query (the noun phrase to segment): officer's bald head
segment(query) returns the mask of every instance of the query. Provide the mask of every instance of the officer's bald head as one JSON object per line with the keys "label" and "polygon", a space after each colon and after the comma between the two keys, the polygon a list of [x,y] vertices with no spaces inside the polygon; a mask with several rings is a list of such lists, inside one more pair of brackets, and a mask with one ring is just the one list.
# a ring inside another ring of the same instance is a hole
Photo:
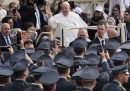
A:
{"label": "officer's bald head", "polygon": [[64,16],[67,16],[69,14],[70,10],[70,4],[67,2],[63,2],[61,6],[61,9]]}

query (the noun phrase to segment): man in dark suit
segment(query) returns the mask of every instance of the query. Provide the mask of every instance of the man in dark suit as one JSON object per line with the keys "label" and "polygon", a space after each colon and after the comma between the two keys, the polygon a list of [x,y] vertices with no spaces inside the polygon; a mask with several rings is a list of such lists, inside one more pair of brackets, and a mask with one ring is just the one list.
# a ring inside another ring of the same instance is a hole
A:
{"label": "man in dark suit", "polygon": [[56,91],[72,91],[76,90],[76,85],[75,85],[71,83],[67,80],[70,72],[70,67],[73,65],[74,61],[72,61],[73,59],[72,60],[64,55],[65,54],[60,54],[62,55],[57,55],[54,59],[54,60],[56,63],[57,68],[59,75],[59,79],[56,84]]}
{"label": "man in dark suit", "polygon": [[39,8],[41,6],[45,4],[45,6],[47,2],[44,0],[29,0],[31,1],[28,0],[27,3],[27,5],[21,5],[20,8],[21,19],[22,27],[23,27],[25,22],[32,22],[35,26],[38,31],[42,26],[49,24],[45,21],[45,20]]}
{"label": "man in dark suit", "polygon": [[[3,47],[7,46],[9,46],[3,49],[5,50],[0,49],[1,51],[2,56],[3,54],[3,59],[6,60],[8,59],[13,52],[13,47],[12,49],[11,45],[13,42],[13,38],[10,37],[10,25],[7,23],[3,23],[1,27],[0,36],[0,46],[5,46]],[[9,48],[8,49],[8,47],[9,47]]]}
{"label": "man in dark suit", "polygon": [[105,33],[107,33],[107,22],[104,20],[102,20],[98,22],[97,28],[97,32],[98,36],[94,39],[91,41],[89,46],[91,46],[93,44],[100,44],[101,46],[105,46],[105,44],[107,40],[105,38]]}
{"label": "man in dark suit", "polygon": [[96,85],[96,80],[99,75],[99,70],[94,66],[88,66],[84,67],[84,68],[77,71],[73,74],[73,77],[80,79],[79,78],[81,79],[82,87],[81,86],[79,91],[93,91],[93,90]]}
{"label": "man in dark suit", "polygon": [[10,32],[10,25],[7,23],[3,23],[1,27],[0,38],[0,46],[4,46],[11,45]]}
{"label": "man in dark suit", "polygon": [[111,69],[112,70],[112,74],[114,78],[113,81],[107,84],[103,87],[102,91],[126,91],[126,90],[122,85],[128,81],[129,74],[128,70],[128,66],[126,65],[119,65],[121,66],[117,66]]}

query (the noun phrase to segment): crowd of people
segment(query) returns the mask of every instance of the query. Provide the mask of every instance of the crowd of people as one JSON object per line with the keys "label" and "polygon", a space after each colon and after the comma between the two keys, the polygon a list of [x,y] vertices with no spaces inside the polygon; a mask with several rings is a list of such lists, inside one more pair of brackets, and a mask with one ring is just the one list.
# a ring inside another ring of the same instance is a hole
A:
{"label": "crowd of people", "polygon": [[[103,5],[97,5],[94,12],[93,16],[91,18],[78,6],[73,2],[75,1],[62,0],[57,4],[57,8],[52,5],[52,8],[46,0],[19,0],[19,5],[15,2],[9,3],[8,8],[4,9],[0,3],[0,91],[130,91],[130,80],[129,76],[130,68],[130,29],[130,0],[109,0]],[[120,38],[120,34],[117,30],[116,26],[120,23],[124,23],[126,24],[124,32],[126,33],[127,37],[127,42],[122,43]],[[87,29],[89,25],[90,26],[96,26],[96,30],[91,29]]]}

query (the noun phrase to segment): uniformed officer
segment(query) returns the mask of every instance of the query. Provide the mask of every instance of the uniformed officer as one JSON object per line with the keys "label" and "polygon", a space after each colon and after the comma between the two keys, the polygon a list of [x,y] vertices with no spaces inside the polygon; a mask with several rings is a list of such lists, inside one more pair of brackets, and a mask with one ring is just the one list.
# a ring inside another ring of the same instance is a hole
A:
{"label": "uniformed officer", "polygon": [[45,67],[51,67],[53,65],[53,61],[51,57],[49,55],[45,54],[41,56],[40,56],[37,61],[38,62],[42,63]]}
{"label": "uniformed officer", "polygon": [[[39,80],[42,75],[46,72],[52,70],[54,70],[48,67],[40,66],[42,67],[38,67],[38,68],[33,70],[31,73],[31,75],[32,75],[34,79],[34,84],[33,82],[34,88],[37,87],[37,88],[40,87],[38,88],[43,89],[43,87],[40,80]],[[33,87],[32,86],[32,88],[33,88]]]}
{"label": "uniformed officer", "polygon": [[113,81],[107,84],[103,87],[102,91],[126,91],[126,90],[122,85],[128,81],[129,74],[128,70],[128,66],[126,65],[119,65],[121,66],[117,66],[111,69],[113,77],[114,78]]}
{"label": "uniformed officer", "polygon": [[[52,69],[48,67],[44,67],[44,66],[42,66],[36,69],[31,72],[32,77],[34,77],[34,83],[32,83],[32,86],[26,89],[25,89],[25,91],[43,91],[43,85],[42,86],[43,82],[42,81],[44,80],[40,78],[42,77],[43,74],[45,73],[46,74],[46,72],[48,72],[48,71],[55,71]],[[51,80],[49,78],[48,79]],[[44,83],[45,83],[45,80]],[[52,75],[51,75],[52,76]],[[41,80],[40,80],[41,79]],[[42,81],[41,80],[42,80]]]}
{"label": "uniformed officer", "polygon": [[126,64],[128,58],[128,54],[123,50],[119,52],[116,52],[111,58],[111,59],[113,62],[115,66],[117,66],[121,65]]}
{"label": "uniformed officer", "polygon": [[70,68],[73,64],[74,62],[73,58],[70,58],[63,54],[62,54],[55,56],[54,60],[56,64],[57,69],[59,74],[59,79],[56,84],[57,86],[56,87],[56,91],[71,91],[76,90],[76,86],[68,81],[67,77],[69,76],[70,72]]}
{"label": "uniformed officer", "polygon": [[44,90],[45,91],[55,91],[56,89],[56,82],[57,82],[59,78],[58,77],[58,73],[56,71],[52,70],[45,72],[40,78],[40,80],[42,83]]}
{"label": "uniformed officer", "polygon": [[85,51],[87,48],[87,42],[84,38],[80,37],[78,38],[76,38],[72,43],[72,45],[74,49],[75,55],[74,60],[81,59],[85,58],[84,57]]}
{"label": "uniformed officer", "polygon": [[116,51],[120,45],[120,42],[116,41],[118,40],[113,39],[109,39],[106,43],[105,48],[106,46],[106,48],[109,53],[110,57],[113,56]]}
{"label": "uniformed officer", "polygon": [[26,53],[30,56],[33,52],[34,54],[35,50],[34,45],[32,40],[28,39],[29,40],[25,40],[24,42],[24,46]]}
{"label": "uniformed officer", "polygon": [[86,55],[84,59],[87,61],[87,65],[90,66],[98,66],[100,62],[100,57],[99,59],[98,55],[94,54],[88,54],[90,55]]}
{"label": "uniformed officer", "polygon": [[[75,61],[81,59],[84,59],[85,52],[87,48],[87,42],[84,38],[80,37],[76,38],[72,43],[72,45],[74,49],[75,54],[74,59]],[[74,64],[71,68],[71,75],[75,72],[77,71],[78,68],[79,70],[80,66],[77,62],[74,62]],[[83,60],[79,60],[81,61]]]}
{"label": "uniformed officer", "polygon": [[0,68],[0,90],[2,91],[5,85],[7,85],[11,83],[11,77],[13,73],[13,69],[11,67],[3,66],[1,67]]}
{"label": "uniformed officer", "polygon": [[[130,49],[129,44],[130,46],[130,41],[129,40],[127,41],[120,45],[122,46],[118,47],[122,50],[125,50],[130,58]],[[125,84],[124,85],[124,86],[127,90],[128,91],[130,90],[130,85],[129,87],[130,83],[130,76],[129,79],[127,83]],[[128,65],[129,68],[128,69],[130,73],[130,63],[128,58],[128,62],[127,60],[129,67]]]}
{"label": "uniformed officer", "polygon": [[45,53],[46,54],[50,54],[51,50],[51,40],[47,39],[42,39],[42,41],[37,45],[37,49],[43,50]]}
{"label": "uniformed officer", "polygon": [[[102,62],[101,60],[103,59],[101,59],[95,54],[88,54],[90,55],[86,55],[85,58],[87,62],[87,65],[90,66],[95,66],[98,70],[99,68],[100,73],[98,78],[96,80],[96,85],[94,89],[94,91],[100,91],[102,89],[103,85],[105,85],[108,81],[109,83],[109,78],[110,80],[109,75],[109,66],[107,62],[106,60],[105,62],[106,58],[104,61],[104,58]],[[101,62],[101,68],[99,65]]]}
{"label": "uniformed officer", "polygon": [[91,46],[86,50],[85,55],[93,54],[97,55],[97,46]]}
{"label": "uniformed officer", "polygon": [[30,57],[35,64],[40,57],[41,56],[45,54],[43,50],[37,50],[33,53],[32,53]]}
{"label": "uniformed officer", "polygon": [[82,73],[83,69],[80,69],[74,73],[73,75],[72,73],[72,78],[70,79],[75,80],[76,86],[76,91],[79,91],[82,87],[83,89],[83,80],[80,76]]}
{"label": "uniformed officer", "polygon": [[23,59],[22,60],[18,60],[20,61],[18,62],[13,66],[14,74],[13,73],[14,82],[10,85],[5,87],[4,91],[25,91],[23,90],[27,88],[31,85],[30,84],[26,82],[26,80],[28,77],[29,73],[28,69],[28,65],[27,60]]}
{"label": "uniformed officer", "polygon": [[[111,57],[116,53],[116,50],[120,50],[117,48],[121,45],[120,44],[117,40],[113,39],[109,39],[106,43],[105,48],[105,50],[107,54],[108,54],[106,58],[107,58],[107,62],[108,62],[110,68],[113,68],[114,66],[114,64],[112,60],[111,61]],[[109,53],[107,53],[107,52],[108,52]]]}
{"label": "uniformed officer", "polygon": [[99,70],[94,66],[86,66],[86,67],[82,69],[77,71],[77,72],[73,74],[73,76],[78,77],[81,79],[81,83],[82,83],[80,87],[80,91],[93,91],[93,90],[96,85],[96,80],[99,75]]}
{"label": "uniformed officer", "polygon": [[129,44],[130,46],[130,41],[129,40],[125,42],[120,45],[119,49],[125,50],[130,57],[130,49]]}
{"label": "uniformed officer", "polygon": [[14,65],[22,59],[26,59],[29,63],[33,63],[29,56],[27,54],[25,50],[26,49],[20,49],[16,51],[15,51],[7,61],[8,62],[4,64],[7,66],[8,65],[9,66],[13,66]]}

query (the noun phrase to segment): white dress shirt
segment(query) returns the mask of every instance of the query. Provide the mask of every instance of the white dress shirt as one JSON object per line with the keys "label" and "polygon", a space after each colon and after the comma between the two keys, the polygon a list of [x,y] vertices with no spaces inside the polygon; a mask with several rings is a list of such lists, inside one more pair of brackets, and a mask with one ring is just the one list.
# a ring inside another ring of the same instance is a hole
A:
{"label": "white dress shirt", "polygon": [[[102,38],[98,37],[99,40],[101,45],[103,45],[107,44],[105,42],[105,39],[100,39]],[[104,41],[103,44],[102,43],[102,41]]]}

